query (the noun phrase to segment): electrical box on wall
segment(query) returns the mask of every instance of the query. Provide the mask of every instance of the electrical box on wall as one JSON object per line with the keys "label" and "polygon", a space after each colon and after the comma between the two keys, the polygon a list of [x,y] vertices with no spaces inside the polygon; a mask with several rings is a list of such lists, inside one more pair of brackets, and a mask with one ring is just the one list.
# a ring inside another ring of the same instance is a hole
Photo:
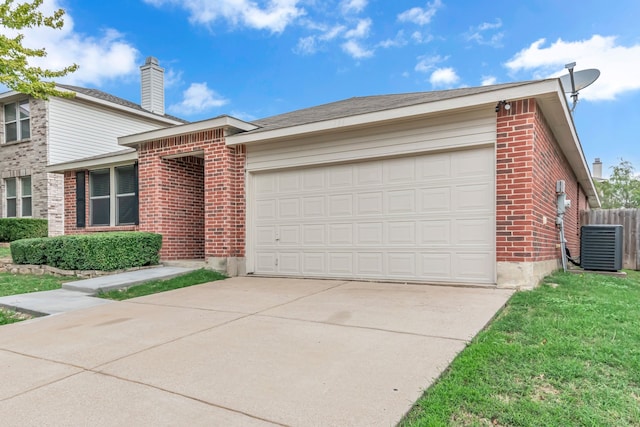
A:
{"label": "electrical box on wall", "polygon": [[580,254],[581,267],[586,270],[605,271],[617,271],[622,269],[623,241],[623,229],[622,225],[586,225],[581,227]]}

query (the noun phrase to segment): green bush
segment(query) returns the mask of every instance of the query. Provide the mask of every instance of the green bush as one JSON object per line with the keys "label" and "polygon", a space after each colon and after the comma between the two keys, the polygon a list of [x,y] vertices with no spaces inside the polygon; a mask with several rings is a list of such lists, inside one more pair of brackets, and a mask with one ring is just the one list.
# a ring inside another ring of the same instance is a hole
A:
{"label": "green bush", "polygon": [[46,219],[24,218],[0,218],[0,242],[12,242],[16,240],[25,239],[44,237],[48,236],[48,222]]}
{"label": "green bush", "polygon": [[70,235],[39,239],[28,239],[11,242],[11,252],[14,262],[18,264],[45,264],[67,270],[101,270],[105,271],[158,264],[162,239],[161,235],[144,232],[110,232],[80,235]]}

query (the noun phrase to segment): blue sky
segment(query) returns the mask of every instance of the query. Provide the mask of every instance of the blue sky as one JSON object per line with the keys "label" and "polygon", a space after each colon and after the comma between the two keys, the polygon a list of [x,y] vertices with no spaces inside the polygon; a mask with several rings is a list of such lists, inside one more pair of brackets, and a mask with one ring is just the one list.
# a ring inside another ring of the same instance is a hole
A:
{"label": "blue sky", "polygon": [[454,0],[409,1],[357,0],[114,0],[99,2],[75,0],[45,0],[44,9],[65,8],[67,15],[63,31],[31,30],[25,33],[26,44],[47,48],[48,55],[43,64],[53,68],[72,63],[80,64],[80,70],[63,82],[97,88],[139,103],[139,67],[147,56],[156,56],[165,70],[167,112],[193,121],[226,114],[250,120],[355,96],[436,90],[550,77],[565,74],[564,64],[576,61],[576,70],[598,68],[602,74],[597,82],[582,91],[573,117],[589,165],[596,156],[603,160],[605,173],[620,157],[630,161],[640,170],[640,30],[640,2],[636,0],[603,1],[515,0],[472,1]]}

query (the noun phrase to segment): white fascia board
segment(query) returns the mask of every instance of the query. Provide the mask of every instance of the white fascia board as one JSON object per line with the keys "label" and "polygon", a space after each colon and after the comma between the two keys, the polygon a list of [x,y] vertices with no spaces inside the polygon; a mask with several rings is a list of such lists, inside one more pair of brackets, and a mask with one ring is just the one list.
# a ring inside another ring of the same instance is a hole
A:
{"label": "white fascia board", "polygon": [[215,118],[187,124],[145,132],[137,134],[120,137],[118,139],[119,145],[134,147],[144,142],[173,137],[218,128],[224,128],[226,136],[238,132],[254,130],[259,127],[253,124],[228,116],[223,116]]}
{"label": "white fascia board", "polygon": [[2,93],[0,93],[0,102],[4,103],[8,101],[13,101],[14,99],[23,98],[28,96],[14,90],[10,90]]}
{"label": "white fascia board", "polygon": [[183,124],[183,122],[142,110],[135,109],[127,106],[115,103],[78,92],[75,92],[69,89],[57,87],[58,90],[75,93],[74,98],[87,101],[96,104],[119,110],[130,114],[143,117],[172,125],[176,125]]}
{"label": "white fascia board", "polygon": [[86,159],[50,165],[45,168],[46,172],[53,173],[64,173],[65,171],[89,169],[94,169],[128,163],[134,162],[138,159],[138,155],[137,151],[133,151],[125,153],[96,158]]}
{"label": "white fascia board", "polygon": [[275,139],[288,138],[314,133],[327,132],[389,121],[404,120],[425,115],[488,104],[492,109],[499,100],[510,100],[535,97],[543,93],[555,90],[555,81],[546,80],[493,91],[430,102],[387,110],[345,117],[301,125],[248,134],[236,134],[227,138],[226,144],[231,146],[235,145],[256,143]]}

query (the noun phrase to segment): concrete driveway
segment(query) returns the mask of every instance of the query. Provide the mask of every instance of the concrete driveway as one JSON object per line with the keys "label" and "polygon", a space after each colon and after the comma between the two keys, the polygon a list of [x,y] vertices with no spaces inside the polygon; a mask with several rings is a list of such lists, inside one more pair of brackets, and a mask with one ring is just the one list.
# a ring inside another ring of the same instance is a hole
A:
{"label": "concrete driveway", "polygon": [[120,426],[125,425],[148,426],[236,426],[292,425],[299,426],[391,426],[397,423],[423,392],[507,300],[513,291],[493,289],[351,282],[243,277],[221,281],[0,327],[0,419],[5,426]]}

